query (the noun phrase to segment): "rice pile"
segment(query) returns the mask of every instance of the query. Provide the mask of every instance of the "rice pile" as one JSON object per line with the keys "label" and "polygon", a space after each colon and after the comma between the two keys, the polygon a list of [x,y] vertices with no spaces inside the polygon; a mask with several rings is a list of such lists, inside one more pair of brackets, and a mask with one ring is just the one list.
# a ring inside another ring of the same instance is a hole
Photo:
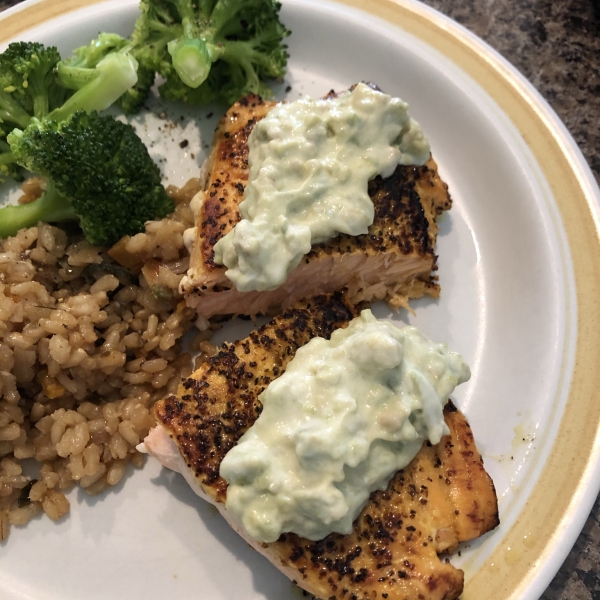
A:
{"label": "rice pile", "polygon": [[[46,224],[20,231],[16,237],[0,242],[0,540],[6,539],[11,525],[22,525],[42,511],[55,521],[69,511],[69,503],[64,492],[76,483],[93,495],[120,482],[129,463],[141,467],[144,458],[134,449],[155,423],[149,409],[156,400],[177,389],[180,378],[192,372],[191,354],[182,352],[182,336],[193,326],[195,315],[178,294],[178,283],[188,267],[189,256],[183,242],[183,231],[194,223],[188,202],[200,186],[198,180],[191,180],[184,188],[168,190],[177,203],[175,213],[160,221],[148,222],[145,233],[124,238],[109,250],[91,246],[79,236]],[[191,348],[213,353],[206,332],[197,335]],[[32,479],[24,475],[22,462],[26,459],[38,467],[39,474]]]}

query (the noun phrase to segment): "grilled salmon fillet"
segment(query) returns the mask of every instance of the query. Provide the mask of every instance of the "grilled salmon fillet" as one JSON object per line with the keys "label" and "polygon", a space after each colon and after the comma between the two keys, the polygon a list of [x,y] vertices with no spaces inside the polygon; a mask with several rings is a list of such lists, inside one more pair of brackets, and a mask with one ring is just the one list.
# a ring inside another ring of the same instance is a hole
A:
{"label": "grilled salmon fillet", "polygon": [[436,447],[426,442],[409,466],[394,476],[385,492],[374,492],[348,535],[332,534],[317,542],[306,540],[294,534],[283,534],[277,542],[266,544],[249,538],[225,507],[227,484],[219,475],[220,464],[226,454],[254,422],[263,408],[258,397],[271,380],[282,374],[298,348],[316,335],[328,338],[336,328],[344,327],[356,314],[341,294],[319,296],[288,310],[243,340],[226,346],[181,384],[178,393],[158,402],[154,409],[158,424],[144,441],[147,450],[167,466],[182,473],[198,495],[215,505],[235,530],[293,581],[317,597],[330,600],[385,598],[407,600],[450,600],[458,597],[463,589],[463,572],[438,558],[439,553],[452,551],[460,542],[475,538],[498,525],[498,510],[494,486],[484,467],[469,426],[463,415],[449,402],[443,413],[450,432]]}
{"label": "grilled salmon fillet", "polygon": [[214,263],[214,245],[240,221],[239,207],[248,177],[248,137],[255,123],[264,117],[275,104],[250,94],[231,107],[218,126],[213,139],[213,147],[205,168],[204,188],[192,202],[195,212],[195,227],[185,235],[191,251],[190,269],[180,285],[189,306],[195,307],[199,315],[207,319],[218,314],[265,314],[271,309],[285,309],[302,298],[346,288],[351,303],[385,298],[394,307],[407,306],[407,299],[428,295],[437,297],[440,291],[434,275],[437,268],[435,249],[437,232],[436,217],[452,206],[446,184],[440,179],[435,162],[431,159],[423,166],[401,166],[388,178],[377,177],[369,183],[369,194],[375,206],[375,218],[367,234],[358,236],[341,235],[316,246],[290,274],[282,286],[272,291],[239,292],[225,274],[226,268]]}

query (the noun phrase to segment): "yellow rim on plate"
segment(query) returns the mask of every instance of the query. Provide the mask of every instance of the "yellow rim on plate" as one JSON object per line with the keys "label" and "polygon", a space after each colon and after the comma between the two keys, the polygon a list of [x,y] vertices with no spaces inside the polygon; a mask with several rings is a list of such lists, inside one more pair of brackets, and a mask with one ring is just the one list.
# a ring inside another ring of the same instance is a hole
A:
{"label": "yellow rim on plate", "polygon": [[[391,0],[336,0],[348,6],[366,11],[410,33],[437,50],[471,76],[495,101],[517,127],[536,159],[554,196],[567,237],[575,278],[577,301],[577,342],[574,368],[567,402],[558,433],[538,481],[514,525],[481,568],[467,583],[462,597],[466,600],[520,600],[536,574],[535,565],[542,566],[555,554],[557,541],[563,538],[566,528],[572,524],[588,485],[596,481],[600,452],[600,347],[597,332],[600,326],[600,225],[594,205],[597,201],[595,187],[586,174],[572,141],[557,128],[552,116],[532,95],[528,85],[493,52],[485,51],[478,40],[444,18],[417,4]],[[49,20],[81,8],[98,3],[103,0],[40,0],[24,6],[2,18],[1,43]]]}

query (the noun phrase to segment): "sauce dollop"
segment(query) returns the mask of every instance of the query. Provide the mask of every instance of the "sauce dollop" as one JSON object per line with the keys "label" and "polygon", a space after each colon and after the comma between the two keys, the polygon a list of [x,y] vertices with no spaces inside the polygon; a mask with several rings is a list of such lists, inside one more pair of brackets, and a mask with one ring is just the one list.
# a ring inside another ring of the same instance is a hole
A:
{"label": "sauce dollop", "polygon": [[330,99],[304,98],[291,103],[277,105],[253,129],[249,137],[249,180],[239,207],[242,218],[230,232],[218,241],[214,248],[216,263],[227,266],[226,275],[239,291],[272,290],[280,286],[314,244],[323,242],[339,234],[359,235],[366,233],[374,218],[374,207],[367,190],[368,182],[376,176],[389,177],[398,165],[423,165],[430,156],[429,144],[417,122],[408,116],[406,103],[360,83],[352,90]]}
{"label": "sauce dollop", "polygon": [[344,329],[335,330],[330,340],[315,338],[299,349],[283,375],[270,384],[260,397],[264,409],[256,422],[227,454],[221,464],[220,474],[228,481],[226,508],[234,514],[251,537],[264,542],[274,542],[283,532],[292,532],[312,540],[319,540],[333,532],[347,534],[373,491],[385,489],[394,473],[408,465],[427,439],[435,445],[448,430],[443,417],[443,407],[457,385],[469,379],[471,371],[460,355],[429,339],[414,327],[399,328],[388,321],[379,321],[366,309]]}

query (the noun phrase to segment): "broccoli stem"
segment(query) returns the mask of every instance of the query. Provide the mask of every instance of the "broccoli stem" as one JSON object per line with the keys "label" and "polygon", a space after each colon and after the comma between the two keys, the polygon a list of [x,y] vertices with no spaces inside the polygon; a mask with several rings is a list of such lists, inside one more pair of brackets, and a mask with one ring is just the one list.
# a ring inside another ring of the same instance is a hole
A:
{"label": "broccoli stem", "polygon": [[[5,165],[14,164],[16,161],[14,156],[11,151],[8,151],[0,153],[0,167]],[[0,146],[0,150],[2,150],[2,146]]]}
{"label": "broccoli stem", "polygon": [[40,120],[46,117],[50,109],[50,98],[49,93],[54,89],[50,82],[55,78],[52,70],[49,72],[33,72],[27,81],[29,87],[31,91],[33,99],[33,115]]}
{"label": "broccoli stem", "polygon": [[97,78],[98,75],[94,67],[90,67],[74,66],[63,63],[60,63],[57,69],[61,83],[70,89],[76,90],[80,89]]}
{"label": "broccoli stem", "polygon": [[224,45],[222,59],[231,64],[233,68],[239,65],[244,70],[248,83],[248,89],[258,89],[260,81],[253,63],[253,61],[259,64],[268,59],[260,52],[255,50],[249,41],[229,41]]}
{"label": "broccoli stem", "polygon": [[196,10],[190,0],[176,0],[175,4],[181,20],[182,36],[168,43],[168,51],[172,58],[173,67],[180,78],[185,84],[194,89],[198,87],[207,79],[213,63],[221,56],[221,49],[213,43],[214,33],[212,26],[208,28],[208,22],[199,25]]}
{"label": "broccoli stem", "polygon": [[61,82],[67,87],[78,90],[59,108],[49,114],[48,118],[61,122],[80,109],[88,112],[105,110],[120,98],[120,96],[137,83],[137,61],[127,53],[116,52],[110,54],[105,58],[93,69],[72,67],[60,62],[58,69],[58,75]]}
{"label": "broccoli stem", "polygon": [[34,114],[36,118],[40,119],[44,117],[48,114],[49,110],[49,101],[48,96],[43,89],[36,89],[33,106]]}
{"label": "broccoli stem", "polygon": [[196,11],[191,1],[192,0],[177,0],[176,3],[177,10],[181,18],[182,26],[183,26],[186,37],[192,37],[191,32],[195,26],[196,16]]}
{"label": "broccoli stem", "polygon": [[9,177],[18,178],[19,168],[17,164],[16,159],[9,146],[4,140],[0,140],[0,183],[3,183]]}
{"label": "broccoli stem", "polygon": [[11,97],[10,93],[0,90],[0,119],[1,121],[13,123],[23,128],[27,127],[31,120],[31,116]]}
{"label": "broccoli stem", "polygon": [[149,29],[154,33],[158,33],[163,35],[166,40],[174,39],[180,32],[178,27],[174,26],[165,25],[156,21],[151,21],[148,25]]}
{"label": "broccoli stem", "polygon": [[199,11],[202,15],[206,15],[206,16],[210,15],[213,9],[215,4],[214,0],[199,0]]}
{"label": "broccoli stem", "polygon": [[0,209],[0,239],[14,236],[20,229],[35,226],[40,222],[50,223],[78,219],[70,203],[56,191],[53,185],[48,181],[47,188],[41,197],[31,203],[17,206],[11,205]]}
{"label": "broccoli stem", "polygon": [[3,151],[0,143],[0,183],[3,183],[9,177],[15,177],[15,173],[16,161],[14,155],[9,151]]}
{"label": "broccoli stem", "polygon": [[0,165],[5,165],[15,161],[15,158],[12,152],[8,143],[0,138]]}
{"label": "broccoli stem", "polygon": [[93,68],[104,58],[111,52],[127,52],[128,40],[117,34],[109,33],[101,33],[98,37],[91,42],[89,46],[76,49],[74,56],[68,60],[68,65],[82,67]]}
{"label": "broccoli stem", "polygon": [[257,8],[262,2],[262,0],[257,0],[241,2],[238,0],[218,0],[210,13],[210,19],[212,28],[213,28],[215,37],[224,38],[227,34],[227,25],[233,22],[236,23],[236,28],[238,27],[236,22],[239,11],[245,8],[249,8],[254,4]]}
{"label": "broccoli stem", "polygon": [[168,45],[168,50],[172,58],[174,68],[180,78],[185,84],[194,89],[200,86],[207,78],[213,62],[216,58],[212,58],[206,43],[199,39],[184,39],[172,41]]}

